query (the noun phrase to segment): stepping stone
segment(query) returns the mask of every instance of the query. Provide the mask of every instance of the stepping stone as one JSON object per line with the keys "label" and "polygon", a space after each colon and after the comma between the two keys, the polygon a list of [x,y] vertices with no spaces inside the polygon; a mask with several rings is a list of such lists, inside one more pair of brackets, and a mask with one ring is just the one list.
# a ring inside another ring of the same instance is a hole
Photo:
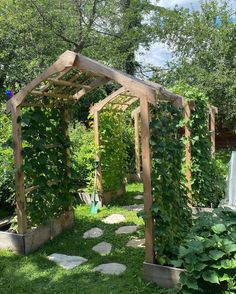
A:
{"label": "stepping stone", "polygon": [[102,230],[99,228],[93,228],[89,230],[84,233],[83,237],[84,239],[91,238],[97,238],[103,235],[103,230]]}
{"label": "stepping stone", "polygon": [[139,239],[135,238],[130,240],[129,240],[126,245],[127,247],[140,248],[144,248],[145,246],[145,239]]}
{"label": "stepping stone", "polygon": [[125,271],[126,270],[126,266],[122,264],[116,263],[108,263],[106,264],[102,264],[94,268],[93,271],[99,272],[105,274],[115,275],[119,275]]}
{"label": "stepping stone", "polygon": [[116,224],[122,222],[124,222],[126,220],[124,216],[120,214],[113,214],[109,216],[102,220],[102,222],[106,223],[107,224]]}
{"label": "stepping stone", "polygon": [[138,195],[133,197],[135,198],[133,199],[138,200],[142,200],[144,198],[143,195]]}
{"label": "stepping stone", "polygon": [[102,256],[104,256],[110,253],[112,248],[112,245],[110,243],[104,242],[102,242],[98,244],[92,248],[92,250],[98,253]]}
{"label": "stepping stone", "polygon": [[144,205],[142,204],[133,204],[135,205],[123,206],[121,207],[125,209],[126,209],[130,211],[139,211],[144,209]]}
{"label": "stepping stone", "polygon": [[48,259],[55,262],[65,269],[72,269],[76,267],[77,266],[81,265],[83,263],[88,261],[88,260],[82,257],[78,256],[70,256],[62,254],[55,253],[48,256]]}
{"label": "stepping stone", "polygon": [[117,234],[129,234],[134,232],[137,231],[137,226],[135,225],[132,225],[128,226],[123,226],[119,228],[114,232]]}

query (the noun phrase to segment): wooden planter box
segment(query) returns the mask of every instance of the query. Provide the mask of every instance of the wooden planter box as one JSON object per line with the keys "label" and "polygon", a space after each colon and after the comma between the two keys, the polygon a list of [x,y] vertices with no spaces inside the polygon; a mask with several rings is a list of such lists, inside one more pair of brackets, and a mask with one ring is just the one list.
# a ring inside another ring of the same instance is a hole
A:
{"label": "wooden planter box", "polygon": [[143,265],[143,277],[145,281],[149,282],[153,282],[164,288],[173,288],[179,283],[180,275],[184,270],[179,268],[158,265],[144,262]]}
{"label": "wooden planter box", "polygon": [[17,253],[22,255],[26,255],[36,250],[42,245],[56,236],[66,229],[71,227],[74,222],[74,213],[71,209],[71,211],[66,212],[59,217],[51,220],[47,224],[31,230],[24,234],[20,234],[8,232],[0,231],[0,249],[6,249],[11,250]]}
{"label": "wooden planter box", "polygon": [[106,191],[102,193],[102,204],[109,204],[111,202],[113,198],[116,198],[122,195],[126,192],[126,188],[125,184],[122,184],[117,190],[111,191]]}

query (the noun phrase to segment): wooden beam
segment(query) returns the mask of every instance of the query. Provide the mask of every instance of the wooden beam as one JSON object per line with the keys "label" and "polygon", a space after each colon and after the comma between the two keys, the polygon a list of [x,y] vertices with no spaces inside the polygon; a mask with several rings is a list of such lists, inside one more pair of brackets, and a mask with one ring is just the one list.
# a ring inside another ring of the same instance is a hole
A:
{"label": "wooden beam", "polygon": [[73,95],[63,94],[62,93],[48,92],[32,91],[32,92],[28,94],[31,95],[41,97],[49,97],[56,98],[65,99],[76,100]]}
{"label": "wooden beam", "polygon": [[136,112],[134,114],[134,129],[135,133],[134,133],[135,151],[135,160],[136,170],[136,174],[140,179],[141,177],[141,172],[140,155],[140,148],[139,131],[139,114],[140,113]]}
{"label": "wooden beam", "polygon": [[82,54],[78,54],[77,53],[78,57],[75,61],[74,65],[81,70],[89,71],[98,74],[105,76],[110,79],[117,81],[120,84],[128,89],[134,96],[141,97],[144,99],[148,99],[150,103],[155,104],[156,104],[156,89],[152,86],[146,84],[145,82],[134,77],[109,67],[101,64],[95,61],[81,55]]}
{"label": "wooden beam", "polygon": [[99,128],[99,111],[95,111],[94,114],[94,135],[96,151],[96,155],[95,159],[100,163],[98,168],[97,171],[97,188],[100,193],[104,192],[103,191],[102,178],[101,164],[100,149],[99,151],[100,145]]}
{"label": "wooden beam", "polygon": [[73,67],[76,57],[76,53],[70,51],[66,51],[61,55],[57,61],[40,75],[30,83],[21,90],[8,101],[6,111],[9,113],[11,110],[11,108],[15,108],[19,106],[24,100],[29,93],[38,86],[41,82],[45,80],[54,74],[58,72],[62,72],[64,70],[69,67]]}
{"label": "wooden beam", "polygon": [[110,79],[106,77],[98,77],[97,79],[90,83],[92,84],[88,85],[89,88],[85,88],[85,87],[75,94],[73,95],[74,99],[78,100],[86,94],[94,89],[96,89],[96,88],[105,84],[110,81]]}
{"label": "wooden beam", "polygon": [[124,111],[130,106],[134,103],[140,99],[136,97],[132,97],[134,98],[130,99],[124,107],[122,107],[123,112]]}
{"label": "wooden beam", "polygon": [[22,135],[21,126],[19,122],[18,123],[18,119],[20,116],[20,109],[19,107],[15,108],[16,107],[12,108],[11,107],[12,121],[13,146],[14,157],[15,173],[16,202],[17,219],[18,229],[18,233],[23,234],[27,232],[27,227],[26,206],[25,196],[24,183],[23,158],[22,155]]}
{"label": "wooden beam", "polygon": [[48,79],[48,81],[49,83],[61,86],[76,88],[81,89],[86,89],[91,90],[91,86],[87,85],[79,84],[72,82],[63,80],[51,79],[52,78]]}
{"label": "wooden beam", "polygon": [[185,135],[186,141],[185,148],[186,166],[186,180],[188,192],[189,204],[192,204],[191,184],[191,142],[190,144],[191,135],[190,131],[189,126],[188,126],[191,114],[190,106],[188,102],[186,101],[184,101],[184,110],[183,108],[184,113],[185,127]]}
{"label": "wooden beam", "polygon": [[114,100],[114,98],[115,98],[123,93],[127,91],[125,87],[122,87],[120,88],[109,95],[101,101],[97,103],[92,107],[90,109],[90,114],[94,114],[96,112],[101,110],[106,105],[110,102]]}
{"label": "wooden beam", "polygon": [[149,115],[149,110],[148,101],[145,99],[140,99],[141,115],[141,120],[142,142],[142,158],[143,174],[144,196],[144,210],[147,216],[145,223],[145,247],[146,245],[145,254],[145,261],[149,263],[154,263],[155,259],[154,254],[154,233],[153,218],[151,213],[151,209],[153,201],[152,197],[151,174],[151,158],[149,141],[150,141]]}

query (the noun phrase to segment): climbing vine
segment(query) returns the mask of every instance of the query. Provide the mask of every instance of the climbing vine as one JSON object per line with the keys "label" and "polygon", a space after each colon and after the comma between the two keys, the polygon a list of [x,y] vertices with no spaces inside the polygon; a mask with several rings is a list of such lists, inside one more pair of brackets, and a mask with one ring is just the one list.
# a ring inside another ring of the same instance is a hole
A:
{"label": "climbing vine", "polygon": [[55,109],[33,108],[23,112],[21,119],[23,142],[23,146],[25,181],[26,187],[32,187],[32,190],[26,194],[28,222],[32,226],[38,225],[68,209],[71,204],[73,183],[69,174],[67,166],[68,155],[66,149],[70,147],[69,137],[65,133],[67,125],[63,117],[63,109]]}
{"label": "climbing vine", "polygon": [[222,181],[224,181],[217,171],[215,162],[212,158],[211,153],[211,145],[209,127],[208,106],[209,102],[207,97],[198,89],[194,87],[190,87],[179,83],[171,90],[181,95],[189,102],[194,102],[194,106],[191,110],[190,120],[186,122],[190,130],[191,135],[190,139],[191,151],[191,191],[194,205],[199,206],[208,206],[212,204],[217,207],[220,199],[224,197],[224,192],[222,189]]}
{"label": "climbing vine", "polygon": [[106,191],[111,191],[115,190],[121,186],[124,182],[125,178],[127,174],[128,160],[128,152],[126,144],[125,144],[127,132],[126,130],[127,128],[125,116],[125,113],[118,109],[115,109],[109,106],[107,106],[100,114],[100,123],[99,127],[100,135],[100,141],[101,163],[103,183],[103,189]]}
{"label": "climbing vine", "polygon": [[184,145],[181,139],[178,131],[180,123],[182,119],[182,112],[174,106],[168,103],[164,103],[159,105],[151,110],[151,124],[150,122],[151,136],[150,141],[152,156],[152,170],[153,204],[151,210],[154,220],[155,229],[154,233],[155,237],[154,246],[157,258],[158,264],[169,264],[171,258],[172,258],[178,253],[178,246],[187,232],[191,222],[191,213],[187,205],[187,193],[184,181],[184,174],[182,170],[182,166],[184,149]]}

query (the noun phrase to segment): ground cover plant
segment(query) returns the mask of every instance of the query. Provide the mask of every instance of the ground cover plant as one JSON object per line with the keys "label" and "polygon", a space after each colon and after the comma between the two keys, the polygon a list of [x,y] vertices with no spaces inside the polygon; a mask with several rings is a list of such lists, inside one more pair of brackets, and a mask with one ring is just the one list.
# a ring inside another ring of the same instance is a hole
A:
{"label": "ground cover plant", "polygon": [[223,209],[217,209],[212,212],[203,212],[199,214],[191,231],[186,239],[179,248],[179,259],[173,263],[175,266],[182,267],[187,271],[181,274],[181,282],[183,286],[181,292],[182,294],[199,293],[223,293],[228,294],[235,293],[236,287],[236,233],[235,229],[236,223],[236,216],[235,212]]}
{"label": "ground cover plant", "polygon": [[[122,225],[127,224],[137,224],[139,229],[132,237],[143,237],[144,233],[144,224],[141,218],[138,218],[135,212],[125,210],[117,206],[104,207],[100,213],[96,215],[90,215],[88,206],[77,206],[75,212],[76,218],[74,227],[43,246],[36,252],[24,257],[5,251],[0,251],[0,270],[1,274],[0,278],[1,292],[5,294],[16,293],[22,294],[33,293],[47,294],[64,293],[75,293],[88,294],[92,293],[103,294],[118,294],[122,293],[127,294],[131,293],[144,294],[174,294],[177,290],[167,290],[158,288],[155,284],[145,283],[142,279],[142,266],[144,259],[144,248],[137,249],[124,246],[131,237],[131,235],[115,235],[115,230]],[[65,270],[47,259],[46,256],[56,252],[71,255],[79,255],[88,258],[88,262],[72,270]],[[120,276],[116,276],[102,275],[98,273],[92,272],[92,269],[99,264],[108,262],[119,262],[127,265],[127,270]],[[111,254],[107,256],[103,257],[92,251],[92,247],[103,240],[111,243],[113,247]],[[126,222],[121,224],[109,225],[105,224],[100,220],[113,213],[122,213],[126,218]],[[83,239],[82,236],[85,231],[96,226],[104,230],[104,235],[98,239]],[[121,198],[129,204],[134,195],[142,193],[142,188],[139,184],[126,187],[129,192]],[[142,199],[137,201],[142,204]]]}

